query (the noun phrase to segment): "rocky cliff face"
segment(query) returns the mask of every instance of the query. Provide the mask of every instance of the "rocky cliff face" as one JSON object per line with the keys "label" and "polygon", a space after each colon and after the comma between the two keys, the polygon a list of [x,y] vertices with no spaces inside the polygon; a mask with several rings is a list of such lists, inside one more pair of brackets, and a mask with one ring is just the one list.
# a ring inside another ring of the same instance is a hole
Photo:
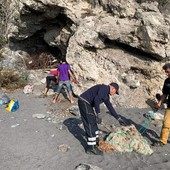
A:
{"label": "rocky cliff face", "polygon": [[9,25],[9,49],[4,51],[5,56],[9,56],[4,61],[4,66],[8,67],[13,65],[17,67],[14,63],[18,62],[20,58],[24,58],[34,53],[38,53],[43,51],[50,52],[57,58],[62,55],[66,55],[68,61],[76,75],[79,83],[73,87],[77,93],[97,83],[107,83],[114,81],[120,84],[121,88],[121,96],[113,98],[116,105],[130,107],[143,107],[147,98],[153,97],[156,92],[160,90],[165,77],[161,68],[164,61],[169,59],[170,55],[170,16],[162,14],[158,8],[158,3],[154,2],[150,3],[138,3],[134,0],[125,1],[121,0],[107,1],[103,0],[95,1],[92,5],[96,7],[91,9],[91,5],[85,0],[38,0],[22,0],[20,1],[12,1],[11,8],[15,8],[13,20]]}

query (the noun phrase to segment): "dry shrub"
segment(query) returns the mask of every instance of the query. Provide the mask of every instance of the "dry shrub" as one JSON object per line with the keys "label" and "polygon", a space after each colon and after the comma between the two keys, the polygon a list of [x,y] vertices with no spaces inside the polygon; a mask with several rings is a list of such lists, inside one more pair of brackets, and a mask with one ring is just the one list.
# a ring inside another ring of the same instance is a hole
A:
{"label": "dry shrub", "polygon": [[19,74],[19,73],[14,70],[10,70],[12,69],[8,70],[2,70],[0,73],[0,86],[1,88],[5,88],[11,90],[13,90],[24,87],[26,84],[27,83],[26,80],[22,78]]}
{"label": "dry shrub", "polygon": [[55,64],[58,62],[55,57],[54,57],[50,54],[48,54],[44,52],[44,53],[39,54],[41,55],[33,55],[29,57],[24,59],[25,65],[27,69],[39,69],[52,68],[57,65]]}

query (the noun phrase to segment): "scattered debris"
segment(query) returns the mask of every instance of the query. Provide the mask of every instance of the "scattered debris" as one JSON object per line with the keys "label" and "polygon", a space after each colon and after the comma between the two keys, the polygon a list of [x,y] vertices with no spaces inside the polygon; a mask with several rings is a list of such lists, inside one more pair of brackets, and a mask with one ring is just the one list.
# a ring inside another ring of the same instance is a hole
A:
{"label": "scattered debris", "polygon": [[64,144],[63,144],[59,146],[58,149],[60,152],[67,152],[70,148],[68,145]]}
{"label": "scattered debris", "polygon": [[46,116],[47,115],[41,114],[33,114],[32,116],[33,118],[44,119]]}
{"label": "scattered debris", "polygon": [[34,85],[26,85],[23,90],[23,91],[24,94],[28,94],[33,93],[34,87]]}
{"label": "scattered debris", "polygon": [[144,117],[149,118],[151,118],[153,120],[163,120],[164,116],[164,115],[158,112],[148,111],[148,113],[146,113],[145,112]]}
{"label": "scattered debris", "polygon": [[116,132],[112,132],[106,139],[106,141],[100,141],[99,146],[100,149],[107,152],[115,151],[122,152],[130,152],[135,151],[142,154],[147,155],[149,154],[150,156],[153,152],[153,150],[152,150],[147,142],[140,133],[139,133],[134,125],[130,125],[132,126],[121,127],[116,129]]}
{"label": "scattered debris", "polygon": [[158,112],[157,111],[154,115],[154,118],[157,120],[163,120],[164,116],[164,115]]}
{"label": "scattered debris", "polygon": [[15,124],[11,126],[11,128],[15,128],[15,127],[19,126],[19,124]]}
{"label": "scattered debris", "polygon": [[90,165],[91,164],[86,164],[82,163],[84,164],[80,164],[74,168],[76,169],[74,170],[102,170],[102,169],[96,166]]}
{"label": "scattered debris", "polygon": [[4,107],[5,109],[7,107],[9,102],[10,102],[10,99],[6,94],[2,93],[0,95],[0,106]]}
{"label": "scattered debris", "polygon": [[7,107],[6,106],[6,111],[10,112],[14,112],[19,109],[19,102],[18,101],[10,100],[10,101]]}
{"label": "scattered debris", "polygon": [[79,109],[77,105],[73,105],[75,106],[72,106],[68,109],[70,113],[74,115],[75,116],[79,116],[80,114]]}

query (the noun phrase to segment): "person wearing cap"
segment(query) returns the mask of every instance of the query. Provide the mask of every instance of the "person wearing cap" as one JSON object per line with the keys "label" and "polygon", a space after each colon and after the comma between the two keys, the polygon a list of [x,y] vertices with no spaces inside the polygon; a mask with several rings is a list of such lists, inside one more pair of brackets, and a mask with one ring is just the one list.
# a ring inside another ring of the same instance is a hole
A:
{"label": "person wearing cap", "polygon": [[99,84],[92,87],[80,95],[80,96],[78,100],[78,104],[82,120],[86,134],[87,142],[87,146],[86,153],[89,154],[99,155],[103,155],[102,151],[98,149],[98,144],[99,140],[98,133],[99,133],[97,124],[99,124],[102,122],[100,110],[100,103],[104,103],[112,115],[114,117],[118,120],[121,125],[126,125],[126,124],[122,119],[116,112],[111,103],[110,100],[109,96],[113,96],[115,94],[119,94],[119,85],[113,82],[108,85],[100,84]]}

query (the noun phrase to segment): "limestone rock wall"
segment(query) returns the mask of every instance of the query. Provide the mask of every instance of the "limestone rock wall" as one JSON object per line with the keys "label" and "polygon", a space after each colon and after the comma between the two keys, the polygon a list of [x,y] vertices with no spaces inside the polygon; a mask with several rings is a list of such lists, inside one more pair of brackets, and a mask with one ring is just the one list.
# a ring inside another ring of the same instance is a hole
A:
{"label": "limestone rock wall", "polygon": [[[146,106],[146,100],[154,96],[157,91],[160,91],[165,76],[162,70],[163,61],[168,61],[170,56],[170,15],[161,13],[158,8],[158,2],[147,2],[139,4],[134,0],[125,1],[121,0],[108,1],[102,0],[95,0],[92,9],[87,0],[38,0],[22,0],[18,1],[14,0],[10,7],[11,9],[15,7],[12,20],[9,24],[9,45],[8,50],[2,52],[5,55],[4,66],[8,67],[17,66],[18,58],[18,53],[20,60],[26,55],[30,55],[32,51],[36,52],[40,49],[46,50],[48,47],[53,48],[53,51],[60,51],[61,55],[65,55],[75,74],[78,80],[78,84],[73,86],[76,93],[80,93],[90,86],[99,83],[108,83],[114,81],[120,84],[121,90],[120,96],[114,96],[114,102],[116,105],[130,107],[142,107]],[[56,58],[58,57],[58,53],[56,53]],[[12,57],[16,59],[11,60]]]}

